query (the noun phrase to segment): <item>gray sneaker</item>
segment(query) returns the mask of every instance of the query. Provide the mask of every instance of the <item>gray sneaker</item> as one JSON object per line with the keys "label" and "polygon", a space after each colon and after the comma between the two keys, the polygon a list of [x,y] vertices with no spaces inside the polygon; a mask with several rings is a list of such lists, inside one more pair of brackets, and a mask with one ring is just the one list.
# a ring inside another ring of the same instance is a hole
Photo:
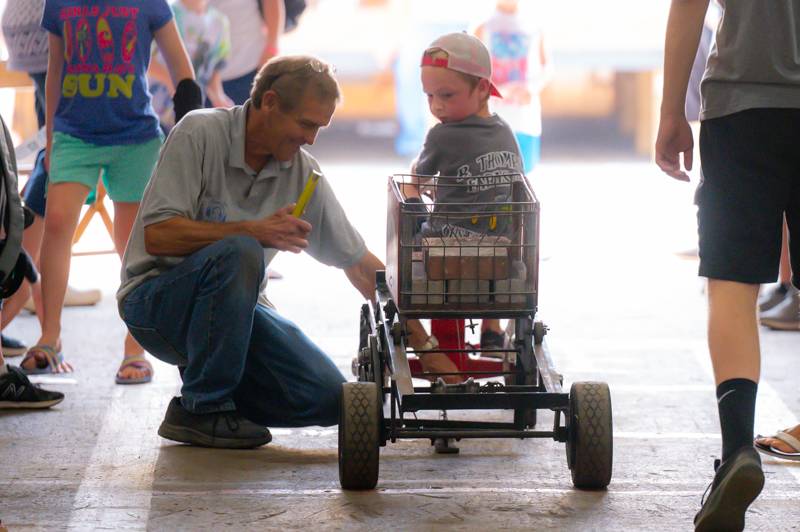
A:
{"label": "gray sneaker", "polygon": [[183,443],[207,447],[241,449],[257,447],[269,443],[272,438],[269,430],[246,419],[234,411],[230,412],[218,412],[203,414],[197,414],[190,412],[183,406],[179,397],[174,397],[169,404],[165,417],[158,430],[158,434],[164,438]]}
{"label": "gray sneaker", "polygon": [[790,284],[778,283],[777,285],[771,286],[763,290],[758,299],[758,310],[763,313],[775,307],[787,298],[790,291],[794,291]]}
{"label": "gray sneaker", "polygon": [[773,308],[760,314],[760,323],[768,328],[778,330],[787,330],[791,331],[800,330],[800,292],[793,288],[787,297]]}

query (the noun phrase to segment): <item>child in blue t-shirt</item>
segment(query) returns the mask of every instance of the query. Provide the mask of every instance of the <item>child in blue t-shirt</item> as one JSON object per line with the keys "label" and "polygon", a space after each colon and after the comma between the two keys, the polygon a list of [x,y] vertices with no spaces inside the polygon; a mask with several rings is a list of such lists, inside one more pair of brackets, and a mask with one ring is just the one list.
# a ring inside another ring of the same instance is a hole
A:
{"label": "child in blue t-shirt", "polygon": [[[116,1],[46,0],[41,26],[49,32],[49,55],[46,88],[47,165],[50,173],[44,232],[40,262],[42,275],[42,334],[37,344],[29,349],[20,366],[28,373],[61,372],[72,370],[63,359],[61,345],[61,313],[69,270],[72,239],[84,201],[95,188],[101,175],[109,196],[114,201],[114,240],[118,253],[123,253],[146,184],[157,160],[162,139],[157,118],[151,107],[146,76],[151,50],[151,42],[155,39],[167,62],[175,84],[179,87],[176,104],[182,111],[199,106],[200,92],[194,83],[193,70],[182,44],[170,9],[165,0]],[[144,357],[143,349],[127,334],[123,362],[117,374],[117,383],[147,383],[152,378],[152,366]]]}
{"label": "child in blue t-shirt", "polygon": [[[220,11],[210,6],[208,0],[172,0],[171,6],[179,32],[193,65],[197,81],[211,105],[215,107],[230,107],[235,104],[224,92],[221,76],[221,71],[230,53],[231,45],[228,18]],[[162,56],[158,51],[154,49],[148,74],[153,107],[166,132],[175,124],[171,95],[174,89]]]}

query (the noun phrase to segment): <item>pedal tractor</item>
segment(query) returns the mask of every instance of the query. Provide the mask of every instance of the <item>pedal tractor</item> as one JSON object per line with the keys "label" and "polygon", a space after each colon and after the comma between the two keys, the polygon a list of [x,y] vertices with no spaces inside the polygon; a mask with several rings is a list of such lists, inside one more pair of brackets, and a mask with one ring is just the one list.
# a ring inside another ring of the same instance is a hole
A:
{"label": "pedal tractor", "polygon": [[[377,274],[375,300],[361,307],[359,352],[352,366],[358,381],[343,384],[338,451],[340,484],[345,489],[373,489],[378,483],[380,448],[401,439],[457,440],[473,438],[549,438],[566,444],[566,461],[576,488],[603,489],[611,481],[613,449],[612,410],[608,384],[601,382],[573,382],[568,393],[562,389],[562,377],[555,369],[546,345],[547,326],[537,318],[539,218],[540,205],[526,178],[519,176],[509,182],[509,196],[500,202],[471,203],[472,212],[464,214],[463,204],[457,211],[439,203],[409,203],[403,194],[410,182],[418,182],[418,176],[394,175],[388,179],[387,270]],[[431,319],[442,340],[437,351],[447,353],[467,383],[446,385],[439,378],[445,374],[424,371],[417,353],[407,345],[406,322],[411,319]],[[501,237],[490,231],[464,237],[419,237],[421,223],[443,217],[445,224],[461,222],[464,218],[495,217],[505,228]],[[489,353],[464,342],[465,320],[487,318],[509,319],[507,348]],[[421,412],[445,412],[460,410],[504,410],[512,413],[492,421],[420,417]],[[537,430],[537,410],[553,410],[553,427]],[[430,384],[415,386],[413,379],[426,379]]]}

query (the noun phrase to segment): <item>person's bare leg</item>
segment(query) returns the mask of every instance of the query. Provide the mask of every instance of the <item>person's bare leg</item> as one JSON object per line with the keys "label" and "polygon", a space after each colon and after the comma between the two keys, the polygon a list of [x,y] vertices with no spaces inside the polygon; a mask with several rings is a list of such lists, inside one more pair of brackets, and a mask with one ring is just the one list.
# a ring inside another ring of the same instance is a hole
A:
{"label": "person's bare leg", "polygon": [[[139,203],[119,202],[114,202],[114,242],[117,253],[122,259],[138,211]],[[141,355],[145,352],[140,344],[127,331],[124,342],[124,357]],[[137,379],[145,377],[149,371],[132,366],[128,366],[118,373],[122,379]]]}
{"label": "person's bare leg", "polygon": [[752,446],[757,388],[760,375],[760,353],[757,323],[757,300],[759,285],[720,280],[709,279],[708,286],[709,307],[708,342],[716,383],[716,393],[722,440],[721,460],[725,462],[741,449]]}
{"label": "person's bare leg", "polygon": [[716,384],[735,378],[743,378],[758,382],[760,375],[760,350],[756,311],[756,303],[759,285],[710,279],[708,283],[709,312],[708,333],[708,341]]}
{"label": "person's bare leg", "polygon": [[[431,352],[424,354],[417,353],[424,371],[436,373],[458,373],[458,367],[445,353]],[[416,350],[424,348],[430,336],[420,321],[415,319],[409,319],[406,323],[409,344]],[[441,377],[447,384],[457,384],[463,381],[458,375],[449,375]]]}
{"label": "person's bare leg", "polygon": [[[72,238],[79,219],[81,208],[88,194],[88,188],[84,185],[76,183],[51,183],[48,190],[48,202],[46,210],[44,234],[42,240],[40,261],[42,278],[42,305],[41,309],[42,331],[41,336],[37,343],[57,348],[60,341],[62,307],[70,270]],[[45,364],[46,360],[35,360],[29,363],[26,367]],[[66,363],[64,368],[54,368],[59,371],[70,369]]]}
{"label": "person's bare leg", "polygon": [[[28,281],[24,280],[17,292],[8,299],[3,302],[3,306],[2,319],[0,328],[5,329],[8,324],[17,316],[33,292],[37,292],[41,298],[40,284],[38,283],[32,287]],[[22,246],[30,256],[33,263],[39,267],[39,260],[41,243],[44,231],[44,219],[36,214],[33,222],[23,233]],[[41,313],[38,313],[39,319],[41,325]]]}

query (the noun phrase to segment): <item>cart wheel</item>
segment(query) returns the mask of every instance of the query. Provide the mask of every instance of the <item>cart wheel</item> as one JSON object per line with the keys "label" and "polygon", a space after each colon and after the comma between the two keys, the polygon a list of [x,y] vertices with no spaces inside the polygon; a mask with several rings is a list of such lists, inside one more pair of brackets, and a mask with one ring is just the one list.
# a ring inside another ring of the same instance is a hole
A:
{"label": "cart wheel", "polygon": [[570,469],[574,486],[583,489],[595,489],[604,488],[610,483],[612,472],[613,436],[611,400],[608,384],[600,382],[579,382],[572,384],[569,396],[569,418],[568,435],[566,447],[568,464]]}
{"label": "cart wheel", "polygon": [[340,483],[343,489],[374,489],[377,483],[379,471],[379,456],[381,407],[378,398],[378,388],[374,382],[349,382],[342,385],[343,392],[340,415],[338,451]]}

